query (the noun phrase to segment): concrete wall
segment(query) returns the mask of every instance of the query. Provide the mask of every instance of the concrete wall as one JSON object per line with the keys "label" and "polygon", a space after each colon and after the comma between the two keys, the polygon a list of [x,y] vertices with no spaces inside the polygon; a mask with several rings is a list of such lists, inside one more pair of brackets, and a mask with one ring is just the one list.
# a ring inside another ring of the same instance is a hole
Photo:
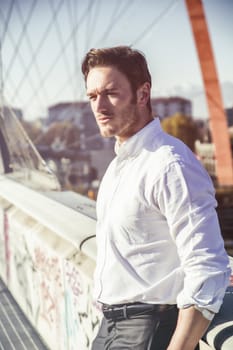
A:
{"label": "concrete wall", "polygon": [[[99,308],[92,301],[92,276],[95,264],[95,243],[92,238],[83,243],[81,252],[79,247],[86,238],[95,233],[95,220],[93,216],[93,203],[87,199],[79,201],[79,211],[72,209],[72,200],[68,203],[69,207],[50,198],[53,193],[42,194],[31,190],[13,181],[1,178],[0,183],[0,275],[25,314],[40,334],[50,349],[55,350],[86,350],[90,348],[90,344],[96,332],[101,316]],[[60,197],[69,198],[61,193]]]}

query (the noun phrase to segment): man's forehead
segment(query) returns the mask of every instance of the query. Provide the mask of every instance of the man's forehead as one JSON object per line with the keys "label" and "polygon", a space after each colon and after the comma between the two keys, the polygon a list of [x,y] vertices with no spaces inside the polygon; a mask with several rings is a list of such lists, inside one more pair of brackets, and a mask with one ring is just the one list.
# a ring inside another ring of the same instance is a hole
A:
{"label": "man's forehead", "polygon": [[91,76],[91,78],[106,79],[115,81],[122,80],[128,80],[128,79],[124,73],[120,71],[117,67],[113,66],[96,66],[92,68],[91,68],[87,76],[87,80],[89,80]]}
{"label": "man's forehead", "polygon": [[101,69],[104,67],[98,68],[99,67],[91,69],[87,77],[86,86],[88,91],[91,90],[110,90],[119,88],[122,84],[122,81],[121,76],[119,76],[118,72],[114,71],[110,69]]}

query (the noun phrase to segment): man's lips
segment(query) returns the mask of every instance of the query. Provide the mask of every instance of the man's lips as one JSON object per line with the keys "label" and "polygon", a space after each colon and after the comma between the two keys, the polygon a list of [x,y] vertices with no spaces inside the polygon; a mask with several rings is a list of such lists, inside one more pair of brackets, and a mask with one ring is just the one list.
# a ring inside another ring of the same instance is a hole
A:
{"label": "man's lips", "polygon": [[97,116],[97,121],[102,124],[103,122],[103,124],[106,123],[112,119],[112,117],[108,115],[102,115],[98,117]]}

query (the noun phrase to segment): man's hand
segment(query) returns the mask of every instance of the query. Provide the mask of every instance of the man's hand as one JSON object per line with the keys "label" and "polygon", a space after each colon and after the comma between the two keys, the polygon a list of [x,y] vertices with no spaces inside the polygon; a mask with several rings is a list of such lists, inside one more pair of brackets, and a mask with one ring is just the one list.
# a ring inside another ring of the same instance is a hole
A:
{"label": "man's hand", "polygon": [[198,343],[201,338],[205,332],[210,322],[210,321],[203,317],[202,313],[194,308],[194,306],[184,309],[180,309],[176,329],[174,333],[170,343],[167,350],[194,350]]}

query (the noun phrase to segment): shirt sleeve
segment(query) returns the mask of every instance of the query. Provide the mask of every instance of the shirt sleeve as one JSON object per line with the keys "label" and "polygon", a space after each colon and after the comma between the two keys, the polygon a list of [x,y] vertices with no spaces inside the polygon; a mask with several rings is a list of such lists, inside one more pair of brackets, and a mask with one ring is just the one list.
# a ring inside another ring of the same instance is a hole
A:
{"label": "shirt sleeve", "polygon": [[173,161],[166,169],[160,179],[157,191],[158,204],[163,214],[166,218],[172,238],[176,244],[182,268],[184,272],[184,281],[183,288],[177,298],[177,304],[179,308],[183,308],[193,305],[201,308],[205,308],[215,313],[219,311],[227,287],[229,283],[230,270],[229,263],[229,259],[224,248],[224,242],[220,230],[216,209],[215,192],[210,177],[202,166],[198,161],[187,164],[183,162]]}

